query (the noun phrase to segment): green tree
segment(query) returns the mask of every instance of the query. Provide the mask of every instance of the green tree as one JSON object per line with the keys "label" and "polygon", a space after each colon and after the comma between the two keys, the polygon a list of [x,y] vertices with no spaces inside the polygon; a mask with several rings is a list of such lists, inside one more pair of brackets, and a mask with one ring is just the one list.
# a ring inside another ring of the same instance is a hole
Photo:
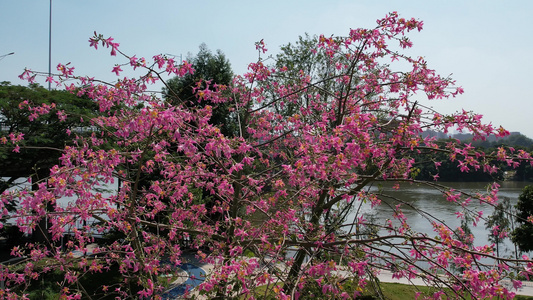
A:
{"label": "green tree", "polygon": [[177,76],[169,80],[163,90],[163,96],[165,100],[175,105],[183,105],[190,107],[210,105],[213,106],[212,115],[210,121],[213,125],[220,125],[221,131],[224,135],[234,136],[237,132],[238,128],[231,110],[232,103],[225,102],[221,103],[213,103],[211,100],[199,99],[197,91],[208,89],[212,91],[218,91],[224,93],[229,93],[228,87],[231,85],[234,75],[229,61],[221,50],[217,50],[216,54],[212,53],[205,44],[200,44],[200,49],[196,56],[190,59],[194,73],[181,77]]}
{"label": "green tree", "polygon": [[488,234],[489,241],[495,244],[497,256],[500,257],[500,246],[507,237],[505,233],[509,231],[511,225],[509,219],[510,202],[509,198],[504,198],[503,202],[497,204],[493,213],[488,218],[486,224],[486,229],[489,229],[489,236]]}
{"label": "green tree", "polygon": [[533,140],[521,134],[514,134],[504,139],[499,143],[497,144],[501,144],[510,146],[515,147],[519,147],[525,149],[531,149],[533,146]]}
{"label": "green tree", "polygon": [[[7,82],[1,82],[0,87],[0,129],[3,135],[7,135],[11,133],[24,133],[24,139],[20,145],[20,153],[14,154],[13,147],[6,145],[0,146],[0,176],[9,178],[3,184],[2,191],[8,188],[10,183],[21,177],[27,177],[42,169],[48,169],[56,164],[63,148],[71,141],[74,134],[79,134],[89,128],[89,123],[83,120],[94,116],[97,111],[96,103],[86,98],[81,98],[66,91],[56,90],[50,91],[38,85],[31,85],[27,87],[11,85]],[[24,100],[35,106],[48,105],[54,104],[53,113],[46,116],[41,116],[34,121],[30,121],[31,111],[19,107]],[[69,116],[65,119],[60,118],[61,111],[68,111]]]}
{"label": "green tree", "polygon": [[533,250],[533,224],[528,220],[533,214],[533,185],[527,185],[523,190],[519,197],[518,202],[516,206],[517,213],[516,220],[519,226],[515,228],[512,234],[512,240],[518,247],[521,251],[529,251]]}
{"label": "green tree", "polygon": [[[18,85],[12,85],[8,82],[1,82],[0,87],[0,133],[4,136],[11,134],[24,134],[24,139],[20,144],[20,149],[8,144],[0,144],[0,193],[12,187],[19,178],[31,178],[36,189],[38,182],[49,176],[51,167],[57,164],[65,146],[72,144],[73,136],[89,133],[90,125],[88,121],[96,114],[98,110],[96,103],[86,97],[79,97],[63,90],[54,90],[50,91],[36,84],[32,84],[27,87]],[[51,107],[51,113],[45,116],[41,116],[30,122],[32,111],[20,108],[26,101],[34,106],[40,107],[47,106]],[[8,209],[13,210],[17,203],[9,203]],[[66,118],[60,117],[62,111],[68,111]]]}
{"label": "green tree", "polygon": [[[470,223],[472,223],[472,217],[471,217],[467,214],[466,213],[464,217],[461,221],[460,226],[455,230],[455,234],[457,235],[459,241],[466,245],[470,247],[472,247],[474,243],[474,238],[475,238],[472,231],[470,227]],[[455,263],[451,266],[460,273],[465,273],[463,272],[467,269],[463,266],[457,266]]]}
{"label": "green tree", "polygon": [[[176,106],[182,105],[188,108],[202,108],[209,104],[212,108],[211,113],[210,123],[218,127],[221,133],[229,137],[233,137],[246,132],[240,128],[238,118],[234,107],[234,102],[228,101],[218,102],[209,97],[202,98],[200,95],[205,91],[210,91],[216,93],[221,93],[220,97],[228,99],[234,99],[229,88],[232,84],[234,75],[229,61],[221,50],[217,50],[215,54],[210,51],[206,44],[202,43],[196,56],[188,58],[194,70],[194,74],[188,74],[184,76],[177,76],[167,81],[166,85],[163,89],[163,98],[168,102]],[[215,201],[207,190],[203,189],[201,190],[195,190],[195,201],[198,203],[205,203],[209,210],[216,205]],[[154,173],[143,181],[142,186],[148,186],[155,180],[159,180],[160,176]],[[223,217],[218,213],[214,212],[208,216],[211,221],[215,222]],[[243,120],[246,116],[240,116]]]}
{"label": "green tree", "polygon": [[307,76],[315,82],[315,86],[323,98],[325,102],[335,102],[335,95],[348,89],[358,81],[356,75],[353,81],[349,83],[327,80],[329,78],[336,76],[336,66],[342,63],[349,65],[349,59],[341,55],[329,57],[324,48],[316,49],[315,47],[319,40],[318,35],[311,36],[307,34],[301,37],[294,43],[289,43],[281,47],[280,52],[277,56],[274,67],[286,70],[277,79],[288,87],[295,87],[287,92],[287,98],[274,103],[273,107],[276,111],[285,115],[290,116],[299,113],[302,107],[307,108],[313,100],[309,94],[304,94],[301,98],[292,97],[292,95],[298,94],[298,85],[302,80],[307,80]]}

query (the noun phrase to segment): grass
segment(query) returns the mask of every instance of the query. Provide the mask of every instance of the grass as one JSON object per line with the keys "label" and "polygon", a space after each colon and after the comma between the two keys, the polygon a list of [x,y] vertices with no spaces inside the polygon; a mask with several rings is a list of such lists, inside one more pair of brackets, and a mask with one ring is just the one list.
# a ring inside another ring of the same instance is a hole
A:
{"label": "grass", "polygon": [[[384,299],[391,300],[411,300],[416,298],[416,293],[420,292],[422,295],[431,296],[436,290],[435,288],[424,286],[417,286],[395,283],[387,283],[381,282],[380,287],[384,297]],[[380,299],[375,296],[375,292],[367,291],[358,299],[371,300]],[[308,297],[303,296],[299,299],[313,299],[317,300],[321,299],[320,292],[317,291],[317,293]],[[256,295],[264,296],[265,292],[266,286],[261,286],[256,289]],[[533,297],[518,295],[513,299],[518,300],[533,300]],[[275,299],[272,292],[270,292],[265,299]],[[241,297],[239,298],[243,300],[247,298]],[[467,299],[471,299],[468,296]],[[442,299],[447,299],[443,297]]]}
{"label": "grass", "polygon": [[[381,288],[386,299],[393,300],[410,300],[415,299],[415,295],[417,292],[421,292],[425,295],[431,295],[436,290],[430,287],[425,286],[417,287],[409,285],[394,283],[380,283]],[[527,296],[518,295],[513,299],[518,300],[533,300],[533,297]],[[471,299],[468,296],[467,299]]]}

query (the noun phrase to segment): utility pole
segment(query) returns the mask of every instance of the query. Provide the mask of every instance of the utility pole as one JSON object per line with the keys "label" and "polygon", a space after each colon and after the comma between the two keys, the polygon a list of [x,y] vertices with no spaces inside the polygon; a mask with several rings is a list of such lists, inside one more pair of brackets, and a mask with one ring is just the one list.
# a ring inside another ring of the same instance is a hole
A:
{"label": "utility pole", "polygon": [[[51,77],[51,34],[52,16],[52,0],[50,0],[49,19],[49,57],[48,76]],[[51,81],[49,81],[48,84],[48,89],[50,92],[51,88]]]}

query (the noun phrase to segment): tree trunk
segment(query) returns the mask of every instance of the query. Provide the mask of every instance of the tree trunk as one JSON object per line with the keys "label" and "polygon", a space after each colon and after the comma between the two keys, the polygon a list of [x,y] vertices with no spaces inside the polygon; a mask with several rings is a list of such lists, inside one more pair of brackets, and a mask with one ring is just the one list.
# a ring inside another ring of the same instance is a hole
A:
{"label": "tree trunk", "polygon": [[[50,235],[48,229],[50,226],[50,222],[48,222],[48,216],[46,216],[40,220],[36,228],[32,234],[32,240],[37,243],[48,245],[50,245],[51,240],[50,239]],[[41,180],[45,180],[50,174],[50,170],[47,168],[38,168],[31,176],[31,188],[35,193],[39,188],[39,184]],[[46,209],[47,213],[54,210],[54,206],[50,203],[46,203]]]}

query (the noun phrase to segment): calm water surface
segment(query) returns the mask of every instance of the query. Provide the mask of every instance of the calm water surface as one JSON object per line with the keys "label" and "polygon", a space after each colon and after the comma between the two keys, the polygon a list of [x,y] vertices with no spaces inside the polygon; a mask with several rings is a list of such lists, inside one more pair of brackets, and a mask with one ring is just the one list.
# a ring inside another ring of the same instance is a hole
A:
{"label": "calm water surface", "polygon": [[[387,183],[380,188],[383,194],[389,195],[399,199],[405,202],[401,207],[413,231],[426,233],[431,236],[434,233],[432,227],[427,219],[428,215],[422,215],[420,211],[426,212],[435,219],[440,220],[451,228],[454,229],[460,226],[461,221],[455,213],[464,211],[461,206],[447,201],[440,191],[424,185],[408,184],[401,184],[399,190],[395,190],[391,184]],[[364,205],[361,210],[367,219],[372,216],[375,222],[382,224],[387,219],[392,219],[393,207],[401,202],[383,197],[383,204],[372,209],[369,205]],[[524,182],[505,181],[507,182],[501,182],[498,197],[501,202],[505,196],[510,199],[511,205],[515,205],[522,190],[525,186],[532,183]],[[449,186],[457,190],[461,190],[467,192],[481,192],[485,191],[489,183],[485,182],[455,182],[453,183],[443,183],[443,185]],[[479,246],[489,244],[488,237],[489,232],[485,227],[485,222],[483,219],[475,226],[470,223],[470,228],[475,238],[474,245]],[[473,200],[468,207],[476,211],[483,210],[483,217],[488,217],[493,213],[494,209],[489,205]],[[510,255],[513,247],[511,242],[507,239],[502,247],[500,245],[500,255]],[[378,187],[372,187],[371,191],[378,192]],[[352,213],[352,220],[356,213]]]}

